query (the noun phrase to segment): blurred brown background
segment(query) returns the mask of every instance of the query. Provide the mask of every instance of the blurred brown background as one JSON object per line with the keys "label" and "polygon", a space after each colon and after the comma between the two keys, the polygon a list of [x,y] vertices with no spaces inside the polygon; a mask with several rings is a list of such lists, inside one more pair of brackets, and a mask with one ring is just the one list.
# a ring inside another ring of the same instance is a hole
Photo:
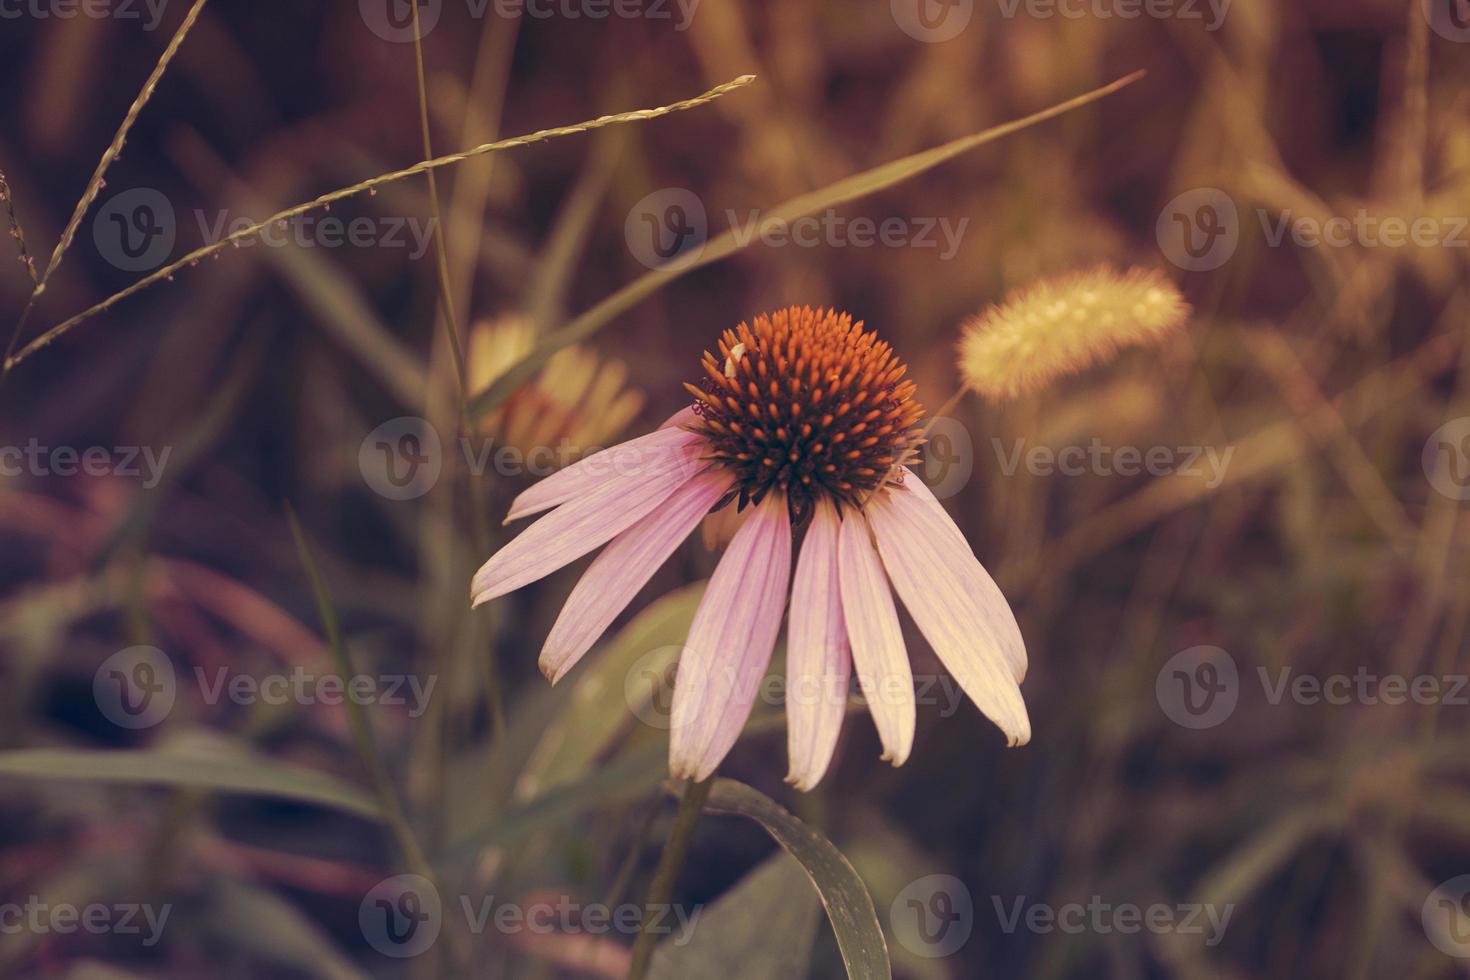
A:
{"label": "blurred brown background", "polygon": [[[445,0],[420,6],[433,152],[692,96],[746,72],[758,81],[706,107],[474,159],[437,172],[455,324],[480,326],[477,388],[524,345],[648,271],[646,227],[698,240],[841,177],[1054,104],[1143,67],[1140,83],[834,212],[812,243],[759,243],[671,283],[616,319],[474,432],[473,446],[601,445],[664,420],[719,330],[777,305],[831,303],[864,319],[910,361],[928,406],[955,390],[953,347],[961,320],[1037,277],[1103,262],[1165,269],[1197,308],[1185,335],[1004,409],[963,401],[925,471],[1016,608],[1033,663],[1024,688],[1037,737],[1013,751],[968,702],[923,704],[913,760],[888,769],[865,713],[850,716],[832,772],[805,797],[784,788],[784,729],[768,704],[722,770],[771,794],[835,841],[867,881],[901,977],[1452,977],[1470,960],[1470,798],[1464,747],[1470,415],[1465,339],[1470,231],[1470,10],[1452,0],[1156,1],[641,2],[597,19],[583,0],[516,9]],[[264,244],[228,251],[118,304],[17,365],[0,387],[0,446],[12,448],[0,486],[0,735],[4,748],[129,748],[271,758],[368,785],[341,707],[204,698],[192,677],[331,671],[310,589],[284,514],[295,507],[327,579],[359,667],[375,675],[438,679],[425,704],[369,708],[382,756],[457,895],[640,896],[671,812],[657,804],[665,734],[618,690],[548,689],[534,659],[576,572],[563,572],[470,616],[466,584],[528,474],[516,464],[475,469],[458,449],[427,183],[416,177],[337,204]],[[0,804],[0,898],[173,904],[161,941],[27,928],[0,933],[0,974],[19,976],[281,976],[429,976],[438,967],[380,955],[357,920],[364,892],[402,869],[378,825],[337,811],[253,796],[6,777]],[[413,50],[398,0],[292,4],[212,1],[178,52],[27,326],[24,342],[232,226],[424,158]],[[29,250],[43,266],[96,162],[189,6],[180,0],[64,16],[64,0],[0,6],[0,161]],[[119,726],[93,687],[102,663],[137,644],[161,649],[180,678],[172,711],[139,729]],[[619,975],[573,942],[492,931],[468,937],[474,976]],[[758,828],[707,817],[680,885],[679,902],[711,903],[772,851]],[[436,433],[435,479],[396,489],[373,468],[370,433]],[[609,663],[630,663],[680,640],[678,596],[609,640]],[[474,836],[555,784],[575,787],[574,800],[498,846]],[[715,557],[696,541],[680,551],[636,607],[708,575]],[[841,974],[826,924],[783,974],[727,965],[728,977]],[[31,288],[7,250],[0,285],[7,339]],[[1065,473],[1028,454],[1097,444],[1110,454]],[[103,448],[96,473],[62,474],[55,448]],[[1154,472],[1118,472],[1118,449],[1166,450]],[[897,244],[857,244],[851,220],[899,228]],[[1126,907],[1169,911],[1167,924],[1128,929]],[[943,673],[911,628],[915,674]],[[1395,246],[1393,218],[1423,233]],[[1392,697],[1393,676],[1425,694]],[[526,418],[575,419],[538,431]]]}

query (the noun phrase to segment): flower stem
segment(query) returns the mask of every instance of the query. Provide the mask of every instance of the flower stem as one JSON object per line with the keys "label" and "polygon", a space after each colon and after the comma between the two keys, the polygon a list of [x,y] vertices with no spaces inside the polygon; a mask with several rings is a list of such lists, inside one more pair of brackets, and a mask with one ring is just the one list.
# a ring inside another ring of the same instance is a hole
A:
{"label": "flower stem", "polygon": [[650,965],[655,946],[656,934],[652,928],[654,909],[669,903],[703,807],[711,791],[714,780],[712,776],[702,782],[689,782],[686,786],[676,817],[649,890],[639,934],[635,942],[631,964],[625,980],[643,980]]}

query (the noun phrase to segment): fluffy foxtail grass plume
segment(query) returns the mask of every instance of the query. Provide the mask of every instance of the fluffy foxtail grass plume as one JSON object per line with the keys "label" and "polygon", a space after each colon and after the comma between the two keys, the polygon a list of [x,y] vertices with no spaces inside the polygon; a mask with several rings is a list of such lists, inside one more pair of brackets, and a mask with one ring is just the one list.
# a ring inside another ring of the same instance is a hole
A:
{"label": "fluffy foxtail grass plume", "polygon": [[1175,285],[1155,270],[1136,268],[1124,273],[1104,266],[1041,281],[1011,295],[964,325],[960,347],[960,368],[966,385],[985,397],[1000,401],[1038,392],[1058,379],[1112,359],[1122,348],[1157,344],[1187,321],[1192,310]]}

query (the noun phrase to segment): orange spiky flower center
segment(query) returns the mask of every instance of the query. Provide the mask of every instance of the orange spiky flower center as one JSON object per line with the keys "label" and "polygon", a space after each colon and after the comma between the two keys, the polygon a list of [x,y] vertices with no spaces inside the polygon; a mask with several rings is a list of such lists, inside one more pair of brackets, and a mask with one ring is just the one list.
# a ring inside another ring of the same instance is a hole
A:
{"label": "orange spiky flower center", "polygon": [[734,472],[741,506],[759,502],[774,489],[786,495],[794,521],[804,519],[821,496],[856,507],[886,480],[894,464],[908,463],[918,446],[922,407],[913,400],[915,385],[904,378],[907,368],[887,344],[848,315],[829,310],[793,307],[756,318],[722,334],[716,353],[704,352],[702,385],[685,385],[698,400],[694,408],[700,419],[691,426],[709,441],[708,460]]}

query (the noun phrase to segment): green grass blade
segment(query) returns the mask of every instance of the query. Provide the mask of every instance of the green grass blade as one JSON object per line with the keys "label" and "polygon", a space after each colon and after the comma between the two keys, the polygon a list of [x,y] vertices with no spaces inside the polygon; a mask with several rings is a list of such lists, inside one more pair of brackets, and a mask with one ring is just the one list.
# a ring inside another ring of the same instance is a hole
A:
{"label": "green grass blade", "polygon": [[[503,403],[513,392],[533,376],[551,355],[570,344],[582,341],[667,284],[692,271],[728,257],[760,239],[759,233],[745,238],[732,228],[706,243],[699,251],[640,277],[567,324],[543,338],[533,350],[471,401],[471,414],[477,420]],[[791,199],[763,213],[762,223],[791,221],[865,197],[923,173],[963,153],[1098,100],[1136,81],[1144,72],[1135,72],[1103,87],[1028,116],[873,168],[840,180],[821,189]]]}
{"label": "green grass blade", "polygon": [[832,843],[761,792],[734,780],[721,778],[716,781],[705,807],[707,812],[745,817],[759,822],[776,841],[800,863],[817,890],[831,922],[849,979],[858,980],[889,980],[891,967],[881,926],[866,886],[843,854]]}
{"label": "green grass blade", "polygon": [[370,795],[327,774],[246,756],[237,759],[159,750],[20,749],[0,753],[0,776],[48,780],[77,780],[99,783],[202,789],[279,798],[343,811],[368,819],[382,821],[382,809]]}

